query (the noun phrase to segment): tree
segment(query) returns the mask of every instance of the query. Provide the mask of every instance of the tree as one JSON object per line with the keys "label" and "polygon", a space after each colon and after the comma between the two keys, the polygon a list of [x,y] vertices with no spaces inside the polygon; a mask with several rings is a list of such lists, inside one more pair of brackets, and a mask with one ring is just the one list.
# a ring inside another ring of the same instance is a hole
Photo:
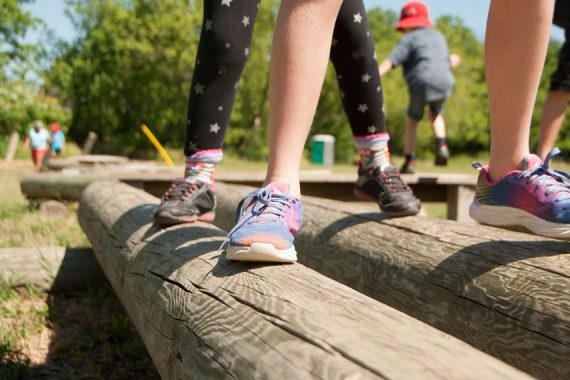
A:
{"label": "tree", "polygon": [[0,20],[3,20],[0,24],[0,81],[5,81],[7,78],[6,71],[9,65],[12,64],[12,68],[16,68],[27,60],[34,50],[34,46],[22,42],[23,38],[29,30],[34,28],[41,24],[40,20],[31,16],[30,12],[26,11],[22,9],[22,4],[31,2],[31,0],[0,0]]}

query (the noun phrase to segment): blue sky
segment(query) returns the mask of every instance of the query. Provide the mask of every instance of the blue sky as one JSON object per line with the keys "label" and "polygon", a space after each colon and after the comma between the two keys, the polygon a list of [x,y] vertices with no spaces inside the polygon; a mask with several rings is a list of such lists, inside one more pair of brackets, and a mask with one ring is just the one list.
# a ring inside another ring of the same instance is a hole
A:
{"label": "blue sky", "polygon": [[[485,32],[485,24],[490,0],[424,0],[429,7],[433,20],[444,14],[450,14],[459,16],[465,20],[466,25],[473,29],[479,39],[483,40]],[[35,0],[34,4],[28,4],[24,7],[30,10],[34,16],[38,17],[44,20],[48,26],[54,31],[56,35],[67,40],[71,40],[75,34],[71,24],[64,13],[65,5],[63,0]],[[391,9],[399,13],[400,8],[409,0],[364,0],[365,5],[369,8],[376,6]],[[563,33],[561,29],[553,27],[552,37],[563,42]],[[32,41],[38,38],[38,33],[31,33],[27,39]]]}

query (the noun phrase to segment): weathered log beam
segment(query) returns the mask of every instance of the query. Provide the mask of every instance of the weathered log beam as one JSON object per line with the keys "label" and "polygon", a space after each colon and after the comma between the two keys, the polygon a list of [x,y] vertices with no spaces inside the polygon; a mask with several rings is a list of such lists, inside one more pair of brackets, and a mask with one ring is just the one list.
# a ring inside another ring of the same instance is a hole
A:
{"label": "weathered log beam", "polygon": [[529,378],[524,374],[460,341],[300,265],[266,265],[229,262],[218,249],[226,234],[212,225],[197,223],[162,230],[151,224],[152,213],[158,200],[142,191],[117,182],[104,181],[90,185],[83,193],[79,210],[79,220],[91,241],[98,260],[142,337],[163,379],[215,379],[219,378],[260,379],[351,378],[411,379],[418,378],[474,379]]}
{"label": "weathered log beam", "polygon": [[[461,339],[494,356],[539,378],[554,379],[570,379],[570,254],[570,243],[478,225],[469,225],[423,217],[388,219],[382,214],[359,211],[359,206],[317,198],[304,197],[304,225],[295,242],[300,262],[332,278]],[[218,203],[215,224],[226,230],[232,227],[236,203],[252,188],[217,184]]]}
{"label": "weathered log beam", "polygon": [[28,285],[32,284],[44,290],[58,289],[81,288],[107,282],[91,248],[42,247],[40,248],[0,248],[0,278],[5,281],[15,286]]}

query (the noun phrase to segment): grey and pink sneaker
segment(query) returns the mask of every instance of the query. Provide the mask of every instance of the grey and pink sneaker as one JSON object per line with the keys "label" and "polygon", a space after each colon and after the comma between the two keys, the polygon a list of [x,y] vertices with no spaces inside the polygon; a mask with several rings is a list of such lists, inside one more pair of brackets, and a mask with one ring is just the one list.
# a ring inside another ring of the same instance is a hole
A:
{"label": "grey and pink sneaker", "polygon": [[274,182],[263,188],[250,193],[239,203],[236,216],[237,221],[235,226],[230,232],[227,239],[229,243],[226,252],[226,257],[231,260],[244,261],[271,262],[296,262],[297,254],[293,244],[295,236],[300,229],[302,224],[303,207],[300,200],[290,194],[290,185],[285,182]]}
{"label": "grey and pink sneaker", "polygon": [[513,170],[494,183],[488,175],[488,167],[477,162],[472,165],[480,171],[476,190],[476,194],[469,211],[472,218],[482,223],[497,226],[522,226],[539,235],[563,239],[570,239],[570,181],[567,173],[549,168],[550,159],[561,152],[556,147],[546,158],[544,162],[537,156],[532,154],[525,158],[523,170]]}
{"label": "grey and pink sneaker", "polygon": [[214,220],[216,203],[215,198],[215,194],[210,185],[200,181],[186,178],[183,178],[174,180],[170,187],[163,195],[160,204],[154,213],[154,220],[156,224],[163,225],[170,225],[200,221],[210,222]]}

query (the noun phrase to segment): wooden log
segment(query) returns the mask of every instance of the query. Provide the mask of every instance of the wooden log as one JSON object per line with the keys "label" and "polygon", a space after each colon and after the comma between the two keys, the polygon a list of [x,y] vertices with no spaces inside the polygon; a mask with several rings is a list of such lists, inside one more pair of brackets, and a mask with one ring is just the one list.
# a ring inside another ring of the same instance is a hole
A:
{"label": "wooden log", "polygon": [[43,247],[39,248],[0,248],[0,278],[15,286],[28,285],[32,284],[44,290],[55,289],[83,288],[89,285],[94,285],[106,282],[104,275],[90,248]]}
{"label": "wooden log", "polygon": [[[359,206],[317,198],[303,197],[305,213],[303,227],[295,242],[301,263],[454,336],[508,363],[542,379],[570,379],[570,254],[570,243],[495,228],[420,217],[388,219],[380,213],[360,212]],[[216,224],[227,231],[232,227],[237,201],[252,188],[217,184]]]}
{"label": "wooden log", "polygon": [[416,379],[435,378],[458,379],[498,379],[529,378],[522,373],[456,339],[451,337],[298,264],[286,265],[247,264],[227,261],[218,249],[226,234],[212,225],[197,223],[162,229],[152,225],[151,220],[158,199],[142,191],[117,182],[104,181],[92,184],[83,193],[79,210],[79,220],[92,243],[99,262],[142,337],[162,379],[207,379],[228,378],[251,379],[338,379]]}
{"label": "wooden log", "polygon": [[7,149],[5,156],[5,162],[8,163],[12,162],[16,153],[19,140],[19,134],[15,131],[11,133]]}
{"label": "wooden log", "polygon": [[98,137],[96,133],[91,131],[88,134],[83,146],[81,152],[83,155],[87,155],[91,154],[91,152],[96,141]]}
{"label": "wooden log", "polygon": [[26,176],[21,179],[20,186],[22,193],[29,199],[35,200],[40,199],[75,200],[79,200],[82,192],[88,184],[98,180],[104,179],[108,177],[105,173],[100,173],[96,174],[67,176],[56,173],[38,173]]}

